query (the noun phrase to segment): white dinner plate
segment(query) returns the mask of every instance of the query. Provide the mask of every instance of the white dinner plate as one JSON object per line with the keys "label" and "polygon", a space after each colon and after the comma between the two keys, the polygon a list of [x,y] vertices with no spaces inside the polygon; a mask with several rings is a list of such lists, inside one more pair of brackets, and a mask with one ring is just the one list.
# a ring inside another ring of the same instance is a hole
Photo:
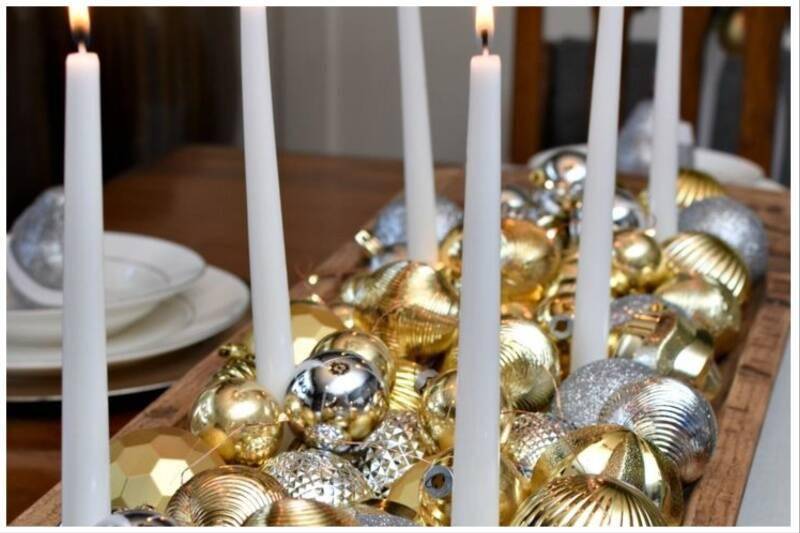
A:
{"label": "white dinner plate", "polygon": [[[108,335],[113,335],[151,312],[159,302],[185,290],[201,277],[206,268],[205,262],[201,256],[187,247],[158,238],[127,233],[106,232],[104,236],[104,270],[106,294],[106,327]],[[7,280],[7,339],[17,344],[51,344],[61,342],[62,307],[44,307],[31,302]],[[15,283],[25,279],[25,275],[14,276]]]}
{"label": "white dinner plate", "polygon": [[[243,282],[231,274],[214,267],[208,267],[203,276],[187,290],[162,302],[149,314],[107,340],[107,357],[109,365],[132,362],[176,350],[212,336],[233,324],[244,314],[249,303],[249,290]],[[9,373],[58,372],[61,367],[61,347],[59,343],[48,345],[30,345],[14,343],[10,339],[7,344],[7,368]]]}

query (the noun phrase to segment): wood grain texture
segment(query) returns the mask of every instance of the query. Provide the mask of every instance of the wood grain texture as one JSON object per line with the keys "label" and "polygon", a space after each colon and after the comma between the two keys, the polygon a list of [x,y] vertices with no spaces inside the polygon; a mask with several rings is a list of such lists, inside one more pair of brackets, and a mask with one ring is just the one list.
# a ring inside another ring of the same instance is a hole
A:
{"label": "wood grain texture", "polygon": [[540,150],[542,141],[542,133],[548,84],[547,45],[543,38],[542,29],[542,21],[543,11],[541,7],[517,7],[516,12],[516,25],[515,36],[513,104],[511,149],[513,162],[523,164],[534,154]]}
{"label": "wood grain texture", "polygon": [[[734,525],[776,374],[780,364],[789,327],[790,314],[789,301],[788,248],[774,240],[779,239],[789,242],[789,196],[785,194],[730,187],[729,193],[758,211],[770,213],[775,217],[770,245],[771,265],[765,282],[756,287],[746,307],[741,341],[737,349],[720,362],[723,379],[723,390],[720,401],[715,405],[720,427],[718,445],[706,473],[689,494],[685,525]],[[203,384],[220,363],[219,357],[212,352],[183,379],[172,387],[121,430],[125,432],[138,427],[184,424],[187,412]],[[357,268],[363,259],[355,243],[349,242],[337,250],[314,271],[322,275],[323,283],[314,290],[324,298],[336,290],[339,272],[350,272]],[[55,525],[59,518],[60,490],[57,485],[16,520],[13,525]],[[436,173],[440,191],[458,202],[463,199],[463,178],[460,169],[444,169]],[[503,173],[507,183],[525,184],[528,172],[520,169]],[[639,190],[644,184],[644,180],[622,176],[625,186]],[[312,289],[302,283],[293,287],[293,296],[300,297]]]}

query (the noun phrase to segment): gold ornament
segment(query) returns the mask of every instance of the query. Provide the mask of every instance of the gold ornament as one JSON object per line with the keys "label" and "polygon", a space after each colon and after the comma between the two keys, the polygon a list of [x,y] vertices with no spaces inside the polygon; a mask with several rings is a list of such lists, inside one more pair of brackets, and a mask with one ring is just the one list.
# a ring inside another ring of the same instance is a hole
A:
{"label": "gold ornament", "polygon": [[389,396],[389,409],[394,410],[400,410],[417,412],[420,408],[422,399],[422,392],[429,380],[436,376],[436,372],[417,363],[407,360],[398,360],[395,383]]}
{"label": "gold ornament", "polygon": [[336,350],[350,352],[360,355],[377,369],[380,373],[387,390],[391,390],[394,384],[396,369],[394,358],[385,344],[376,336],[358,330],[345,330],[332,333],[321,339],[311,351],[311,356],[324,352]]}
{"label": "gold ornament", "polygon": [[351,514],[343,510],[318,501],[292,498],[286,498],[275,502],[271,505],[258,510],[247,518],[243,525],[249,527],[264,527],[268,526],[277,527],[353,527],[358,525]]}
{"label": "gold ornament", "polygon": [[741,324],[741,307],[739,303],[729,290],[720,284],[706,277],[680,274],[677,278],[661,286],[656,290],[655,294],[667,302],[679,308],[695,321],[697,325],[709,332],[714,340],[715,353],[719,356],[731,350],[735,345]]}
{"label": "gold ornament", "polygon": [[721,375],[714,359],[713,340],[705,330],[697,329],[694,324],[677,310],[667,307],[657,311],[644,311],[635,315],[628,321],[612,329],[609,338],[609,352],[611,356],[634,360],[656,371],[662,375],[673,377],[691,384],[703,392],[708,398],[713,399],[721,389]]}
{"label": "gold ornament", "polygon": [[543,331],[547,333],[554,342],[559,355],[560,380],[564,379],[569,375],[571,367],[571,347],[572,331],[575,313],[575,294],[566,292],[548,297],[539,304],[536,311],[536,321]]}
{"label": "gold ornament", "polygon": [[[536,302],[541,299],[547,287],[557,274],[560,258],[560,247],[550,239],[545,231],[529,220],[505,218],[501,222],[501,292],[503,301],[519,300]],[[458,227],[451,231],[445,238],[440,247],[439,260],[444,274],[455,287],[460,286],[463,227]]]}
{"label": "gold ornament", "polygon": [[556,477],[566,477],[584,474],[596,474],[622,481],[638,489],[655,503],[668,525],[680,525],[683,513],[683,495],[680,477],[676,466],[654,445],[622,426],[606,424],[585,427],[571,432],[547,448],[536,463],[531,479],[533,490],[537,490]]}
{"label": "gold ornament", "polygon": [[430,266],[416,261],[399,261],[385,266],[368,275],[355,275],[344,283],[342,289],[342,300],[354,306],[357,327],[376,335],[382,339],[396,358],[427,357],[439,354],[449,348],[455,340],[458,323],[458,299],[451,286]]}
{"label": "gold ornament", "polygon": [[341,321],[347,330],[355,328],[355,310],[353,306],[342,302],[336,302],[329,305],[330,309]]}
{"label": "gold ornament", "polygon": [[674,274],[682,273],[704,275],[725,286],[741,304],[748,299],[750,287],[750,280],[747,266],[738,254],[722,241],[717,238],[705,233],[695,232],[682,232],[664,242],[662,248],[665,259],[666,268]]}
{"label": "gold ornament", "polygon": [[502,416],[501,451],[515,466],[526,479],[530,479],[534,468],[539,458],[546,449],[574,428],[572,424],[547,413],[504,411]]}
{"label": "gold ornament", "polygon": [[220,455],[201,440],[187,431],[172,427],[162,427],[135,430],[114,438],[110,441],[110,474],[111,506],[117,508],[133,508],[145,505],[149,506],[160,512],[164,511],[170,498],[181,485],[200,472],[224,464]]}
{"label": "gold ornament", "polygon": [[513,527],[638,527],[667,526],[666,522],[653,502],[634,487],[614,479],[595,475],[580,475],[568,477],[556,477],[529,497],[520,507],[509,525]]}
{"label": "gold ornament", "polygon": [[665,272],[662,266],[662,256],[661,249],[657,241],[644,230],[638,229],[619,231],[614,235],[612,255],[612,292],[618,296],[624,295],[630,292],[649,292],[659,285],[664,277]]}
{"label": "gold ornament", "polygon": [[[504,317],[501,321],[500,332],[500,352],[501,386],[502,394],[509,408],[530,411],[534,411],[547,406],[561,377],[559,352],[551,338],[534,322]],[[457,345],[448,352],[443,362],[442,371],[453,369],[457,366]]]}
{"label": "gold ornament", "polygon": [[441,374],[432,380],[424,390],[420,410],[420,417],[424,429],[437,445],[439,449],[445,449],[452,448],[454,436],[456,409],[456,396],[457,374],[454,369]]}
{"label": "gold ornament", "polygon": [[262,465],[277,449],[281,440],[282,426],[279,420],[280,408],[269,392],[256,382],[251,380],[232,379],[214,384],[202,391],[191,410],[190,421],[191,432],[205,441],[208,445],[217,450],[226,462],[250,465]]}
{"label": "gold ornament", "polygon": [[414,464],[408,469],[391,485],[386,500],[392,504],[401,505],[412,510],[415,516],[418,515],[420,506],[419,499],[421,482],[431,463],[432,457],[424,458]]}
{"label": "gold ornament", "polygon": [[170,500],[166,510],[168,515],[183,525],[188,527],[207,526],[241,526],[248,517],[258,510],[286,497],[286,492],[272,476],[252,467],[237,465],[227,465],[204,471],[180,487]]}
{"label": "gold ornament", "polygon": [[679,207],[687,207],[693,203],[711,197],[726,196],[725,191],[721,184],[709,174],[700,171],[687,169],[680,169],[677,181],[677,194],[676,199]]}
{"label": "gold ornament", "polygon": [[[453,450],[449,449],[439,454],[432,459],[421,481],[419,488],[419,515],[425,525],[434,527],[449,526],[451,519],[451,499],[453,483]],[[499,525],[504,526],[508,525],[520,504],[530,495],[530,484],[517,470],[507,458],[500,455],[499,501]]]}

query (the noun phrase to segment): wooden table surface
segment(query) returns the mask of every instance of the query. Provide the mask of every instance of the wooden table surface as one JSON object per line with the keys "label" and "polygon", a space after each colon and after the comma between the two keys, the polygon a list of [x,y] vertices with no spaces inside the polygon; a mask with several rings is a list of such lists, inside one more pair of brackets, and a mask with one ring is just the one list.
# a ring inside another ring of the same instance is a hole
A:
{"label": "wooden table surface", "polygon": [[[201,254],[208,263],[224,269],[247,281],[249,277],[243,156],[239,149],[213,146],[190,146],[170,154],[154,164],[125,174],[107,183],[104,192],[105,225],[107,230],[127,231],[156,236],[189,246]],[[358,228],[403,187],[401,162],[304,155],[282,155],[279,159],[286,250],[290,284],[309,274],[311,268],[353,237]],[[9,522],[60,480],[60,403],[7,404],[7,518]],[[115,432],[153,401],[161,391],[113,398],[110,404],[111,433]],[[208,342],[189,348],[199,359],[208,354],[211,347]],[[211,340],[228,338],[229,329]]]}

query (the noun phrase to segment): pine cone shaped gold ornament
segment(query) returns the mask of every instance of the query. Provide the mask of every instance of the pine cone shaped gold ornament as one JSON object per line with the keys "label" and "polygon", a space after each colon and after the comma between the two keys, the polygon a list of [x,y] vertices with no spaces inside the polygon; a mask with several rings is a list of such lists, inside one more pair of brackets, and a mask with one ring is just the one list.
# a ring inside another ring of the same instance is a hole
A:
{"label": "pine cone shaped gold ornament", "polygon": [[310,356],[316,355],[325,352],[337,350],[354,353],[361,356],[378,370],[384,382],[386,390],[391,390],[394,384],[396,369],[395,361],[387,346],[376,336],[357,330],[341,330],[330,334],[320,340],[312,350]]}
{"label": "pine cone shaped gold ornament", "polygon": [[249,527],[353,527],[358,525],[351,513],[318,501],[304,499],[286,498],[275,502],[271,505],[263,508],[250,515],[243,525]]}
{"label": "pine cone shaped gold ornament", "polygon": [[434,356],[448,349],[455,340],[458,323],[458,298],[452,288],[431,266],[416,261],[400,261],[385,266],[368,275],[358,274],[347,280],[341,288],[342,300],[354,306],[357,327],[380,337],[386,344],[394,356],[398,358]]}
{"label": "pine cone shaped gold ornament", "polygon": [[530,479],[538,459],[547,448],[575,428],[572,424],[549,414],[534,412],[504,411],[502,416],[501,451],[517,468],[526,479]]}

